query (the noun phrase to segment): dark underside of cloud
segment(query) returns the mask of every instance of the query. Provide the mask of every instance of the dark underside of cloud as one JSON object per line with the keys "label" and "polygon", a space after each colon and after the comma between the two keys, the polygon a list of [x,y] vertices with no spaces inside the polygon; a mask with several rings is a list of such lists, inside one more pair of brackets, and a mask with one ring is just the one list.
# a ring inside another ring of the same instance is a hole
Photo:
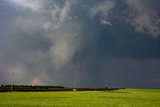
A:
{"label": "dark underside of cloud", "polygon": [[147,88],[160,88],[160,30],[160,15],[159,0],[136,0],[89,0],[1,0],[0,3],[0,84],[11,84],[11,75],[13,71],[15,73],[14,80],[14,84],[48,85],[57,85],[83,87],[104,87],[108,86],[113,87],[124,87]]}

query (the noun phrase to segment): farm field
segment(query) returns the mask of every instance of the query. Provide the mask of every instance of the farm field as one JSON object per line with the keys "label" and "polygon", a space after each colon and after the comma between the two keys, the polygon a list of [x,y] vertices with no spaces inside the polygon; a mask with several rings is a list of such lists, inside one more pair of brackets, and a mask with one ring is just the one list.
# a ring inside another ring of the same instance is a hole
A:
{"label": "farm field", "polygon": [[160,107],[160,90],[156,90],[128,89],[121,89],[123,90],[105,91],[79,91],[73,92],[75,91],[57,92],[11,92],[0,92],[0,107],[46,107],[44,106],[51,107]]}

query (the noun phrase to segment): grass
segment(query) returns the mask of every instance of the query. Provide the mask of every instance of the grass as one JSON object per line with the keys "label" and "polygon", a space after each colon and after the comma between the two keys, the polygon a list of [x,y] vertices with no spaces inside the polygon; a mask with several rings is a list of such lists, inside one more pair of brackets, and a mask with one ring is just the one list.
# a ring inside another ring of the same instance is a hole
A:
{"label": "grass", "polygon": [[0,107],[43,107],[47,106],[54,107],[160,107],[160,90],[152,90],[132,89],[123,89],[125,90],[109,91],[103,91],[75,92],[12,92],[14,93],[8,92],[1,92],[0,95]]}

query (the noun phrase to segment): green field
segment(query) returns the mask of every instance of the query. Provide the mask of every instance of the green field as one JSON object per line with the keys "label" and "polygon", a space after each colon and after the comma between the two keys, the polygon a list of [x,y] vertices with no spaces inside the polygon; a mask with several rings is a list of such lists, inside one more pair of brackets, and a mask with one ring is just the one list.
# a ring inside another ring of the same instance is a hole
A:
{"label": "green field", "polygon": [[42,107],[46,106],[55,107],[160,107],[160,90],[150,90],[126,89],[122,89],[124,90],[110,91],[92,91],[86,92],[88,91],[80,92],[11,92],[0,92],[0,107]]}

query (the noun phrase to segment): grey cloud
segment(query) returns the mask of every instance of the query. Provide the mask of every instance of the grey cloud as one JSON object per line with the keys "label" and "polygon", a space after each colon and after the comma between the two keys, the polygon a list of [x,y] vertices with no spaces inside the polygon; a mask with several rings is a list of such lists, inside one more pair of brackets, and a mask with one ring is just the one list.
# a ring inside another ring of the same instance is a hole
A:
{"label": "grey cloud", "polygon": [[99,19],[100,17],[99,21],[100,19],[100,23],[103,25],[112,25],[110,21],[108,19],[109,15],[111,15],[112,11],[113,7],[114,9],[115,3],[111,0],[105,0],[107,1],[100,2],[94,6],[90,9],[90,15],[92,19],[94,17],[100,15]]}
{"label": "grey cloud", "polygon": [[25,8],[29,9],[34,12],[37,12],[41,10],[42,6],[42,5],[40,1],[42,0],[6,0],[8,1],[15,4],[15,6],[22,7],[20,8]]}
{"label": "grey cloud", "polygon": [[[15,13],[17,13],[17,16],[13,16],[9,19],[12,23],[12,27],[6,26],[5,29],[8,27],[10,28],[10,33],[4,32],[5,36],[9,36],[9,39],[5,39],[4,45],[7,45],[1,48],[5,48],[5,52],[0,53],[2,57],[7,57],[4,59],[6,63],[5,71],[4,69],[2,72],[7,72],[4,74],[9,74],[14,71],[16,75],[15,83],[19,84],[23,83],[28,84],[53,84],[53,77],[48,78],[49,75],[57,72],[57,76],[59,71],[70,62],[72,61],[72,58],[76,52],[80,49],[81,45],[81,36],[80,38],[81,31],[81,27],[70,14],[71,7],[77,2],[73,0],[66,0],[64,3],[60,4],[57,2],[51,1],[55,4],[49,8],[44,6],[44,1],[24,1],[26,0],[21,1],[17,0],[18,1],[11,1],[8,3],[12,3],[16,4],[15,9],[18,7],[16,6],[23,7],[18,9],[20,10],[15,10]],[[10,74],[4,78],[8,79],[10,78]],[[38,2],[39,6],[38,7],[34,7]]]}
{"label": "grey cloud", "polygon": [[[146,1],[140,0],[123,0],[119,1],[113,0],[103,0],[105,1],[100,1],[91,8],[89,12],[90,12],[90,15],[91,19],[98,17],[102,25],[112,25],[111,20],[112,22],[112,18],[117,18],[116,20],[120,19],[119,18],[116,14],[123,13],[128,14],[120,17],[123,17],[124,17],[125,21],[126,22],[132,26],[134,27],[136,32],[144,33],[153,36],[151,37],[156,37],[160,35],[160,27],[159,29],[160,24],[159,11],[160,9],[157,4],[160,2],[157,0],[151,1],[153,0],[144,0]],[[127,6],[127,8],[123,9],[121,8],[121,4],[126,4]],[[122,9],[120,10],[116,11],[118,10],[116,9]],[[115,12],[119,12],[117,13],[115,14]]]}
{"label": "grey cloud", "polygon": [[[56,71],[57,70],[59,69],[69,62],[74,54],[80,46],[80,39],[79,37],[81,33],[81,29],[80,24],[76,23],[70,14],[70,9],[74,3],[77,3],[73,0],[71,1],[67,0],[62,7],[54,6],[54,8],[52,11],[52,22],[48,22],[43,25],[43,27],[47,32],[49,35],[48,36],[52,41],[53,44],[49,51],[49,54],[53,60],[53,63]],[[52,30],[53,31],[49,32],[48,31]]]}
{"label": "grey cloud", "polygon": [[152,36],[156,37],[160,35],[160,25],[159,10],[158,11],[155,4],[154,4],[155,2],[151,0],[144,0],[146,1],[140,0],[125,0],[128,6],[129,11],[128,16],[126,19],[128,22],[129,23],[133,26],[134,26],[136,31],[141,32],[152,35]]}

